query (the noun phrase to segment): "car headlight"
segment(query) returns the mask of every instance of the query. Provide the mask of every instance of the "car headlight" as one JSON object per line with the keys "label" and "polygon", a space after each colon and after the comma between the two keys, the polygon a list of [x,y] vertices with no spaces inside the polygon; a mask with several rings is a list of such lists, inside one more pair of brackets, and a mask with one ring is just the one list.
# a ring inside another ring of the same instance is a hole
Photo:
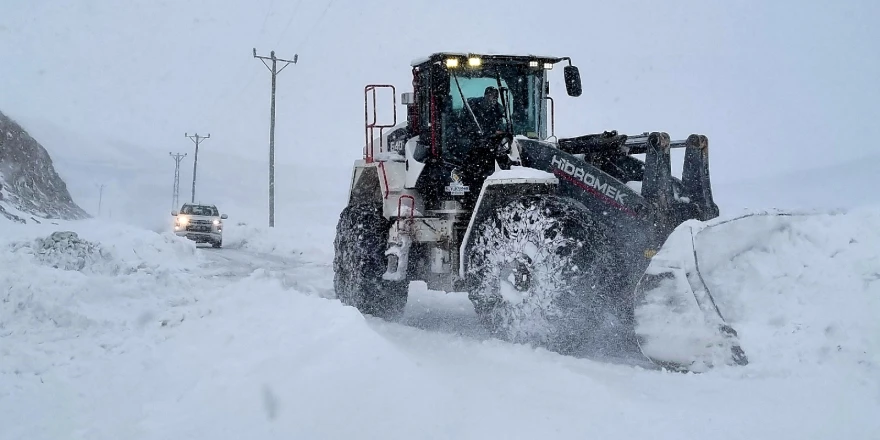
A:
{"label": "car headlight", "polygon": [[178,217],[177,220],[178,224],[182,226],[186,225],[188,222],[188,218],[186,217]]}
{"label": "car headlight", "polygon": [[214,219],[213,221],[213,225],[215,226],[219,226],[220,225],[220,221],[218,219]]}

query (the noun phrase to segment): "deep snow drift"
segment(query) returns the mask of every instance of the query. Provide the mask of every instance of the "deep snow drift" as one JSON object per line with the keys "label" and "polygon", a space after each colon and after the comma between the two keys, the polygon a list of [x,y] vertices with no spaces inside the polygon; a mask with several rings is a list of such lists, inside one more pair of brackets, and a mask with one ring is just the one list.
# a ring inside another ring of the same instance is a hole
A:
{"label": "deep snow drift", "polygon": [[[700,300],[712,303],[703,307],[717,307],[726,322],[738,332],[738,344],[746,348],[746,356],[753,362],[781,361],[785,364],[850,364],[871,370],[880,367],[880,321],[872,318],[880,309],[880,253],[877,248],[880,237],[880,210],[861,209],[853,213],[817,214],[776,211],[758,212],[736,217],[724,217],[705,222],[690,221],[679,226],[655,258],[649,273],[659,261],[659,266],[685,267],[692,277],[691,286],[697,292],[658,289],[648,295],[666,295],[651,298],[648,307],[637,310],[641,325],[650,337],[643,348],[662,359],[716,363],[731,353],[717,327],[716,315],[700,310],[694,296],[701,293],[700,279],[711,296]],[[672,315],[661,315],[663,311],[676,312]],[[696,249],[696,259],[689,258]]]}
{"label": "deep snow drift", "polygon": [[[97,221],[18,227],[2,239],[0,285],[9,286],[0,303],[0,426],[0,438],[514,438],[593,438],[868,439],[880,431],[880,329],[876,317],[880,315],[880,209],[793,217],[760,216],[718,226],[697,243],[709,282],[727,319],[738,331],[751,363],[744,367],[722,367],[694,376],[572,358],[486,338],[464,296],[423,291],[416,283],[402,323],[389,323],[364,316],[332,299],[331,268],[297,252],[298,244],[256,239],[258,232],[240,228],[231,248],[197,250],[189,241]],[[40,249],[64,250],[63,239],[89,241],[72,247],[72,255],[91,256],[87,264],[53,268],[70,257],[39,256]],[[44,239],[60,229],[78,233],[47,243]]]}

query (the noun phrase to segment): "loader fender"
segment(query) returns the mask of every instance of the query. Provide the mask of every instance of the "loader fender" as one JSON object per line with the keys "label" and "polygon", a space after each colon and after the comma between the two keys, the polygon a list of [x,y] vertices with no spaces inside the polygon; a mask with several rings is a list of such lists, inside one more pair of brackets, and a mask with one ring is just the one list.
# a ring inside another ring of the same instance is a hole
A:
{"label": "loader fender", "polygon": [[378,170],[376,164],[365,164],[362,160],[356,163],[352,173],[348,202],[352,204],[363,202],[378,201],[382,199],[382,194]]}
{"label": "loader fender", "polygon": [[474,226],[486,218],[487,214],[493,210],[505,205],[514,199],[524,195],[539,194],[555,194],[557,190],[558,179],[549,174],[544,177],[533,176],[525,177],[506,177],[501,174],[489,178],[484,182],[469,223],[465,232],[459,251],[459,275],[463,280],[467,266],[467,253]]}

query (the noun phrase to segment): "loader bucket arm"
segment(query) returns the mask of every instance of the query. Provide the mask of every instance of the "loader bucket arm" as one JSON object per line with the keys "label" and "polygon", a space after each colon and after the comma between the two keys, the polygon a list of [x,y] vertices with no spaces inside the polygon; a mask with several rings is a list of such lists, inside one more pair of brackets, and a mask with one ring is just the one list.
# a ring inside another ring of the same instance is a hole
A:
{"label": "loader bucket arm", "polygon": [[685,153],[681,182],[682,192],[678,197],[693,208],[689,218],[705,221],[719,216],[719,209],[713,198],[709,171],[708,138],[704,135],[692,134],[685,140],[670,140],[666,133],[653,133],[635,136],[627,136],[619,152],[626,154],[646,154],[643,194],[648,200],[655,200],[661,207],[668,208],[673,197],[670,152],[674,148],[685,148]]}
{"label": "loader bucket arm", "polygon": [[713,198],[709,173],[708,140],[706,136],[693,134],[689,136],[685,143],[686,148],[682,178],[685,196],[689,198],[693,204],[699,208],[699,215],[697,219],[705,221],[719,216],[719,209]]}

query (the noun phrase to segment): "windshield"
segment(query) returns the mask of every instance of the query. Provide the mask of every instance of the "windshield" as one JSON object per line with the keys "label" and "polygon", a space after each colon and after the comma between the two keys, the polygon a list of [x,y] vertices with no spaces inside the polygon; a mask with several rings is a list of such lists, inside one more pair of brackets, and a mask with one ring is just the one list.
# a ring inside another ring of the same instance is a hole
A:
{"label": "windshield", "polygon": [[[526,135],[538,133],[539,88],[543,78],[543,71],[523,66],[494,66],[486,69],[454,71],[450,77],[450,87],[451,111],[456,114],[467,111],[462,100],[462,94],[471,106],[481,103],[488,88],[498,90],[498,79],[496,75],[500,77],[501,87],[507,90],[504,98],[508,103],[508,110],[513,120],[514,134]],[[498,107],[502,105],[501,97],[498,93],[496,101]]]}
{"label": "windshield", "polygon": [[185,205],[182,209],[180,213],[182,214],[200,216],[219,216],[218,210],[214,207],[210,206],[194,205]]}
{"label": "windshield", "polygon": [[[490,135],[500,131],[507,131],[511,121],[513,134],[536,137],[541,133],[541,119],[539,115],[543,108],[540,91],[543,83],[543,70],[536,69],[521,65],[490,66],[480,69],[450,70],[448,104],[444,113],[444,155],[451,159],[461,159],[479,134]],[[502,106],[506,101],[507,109]]]}

